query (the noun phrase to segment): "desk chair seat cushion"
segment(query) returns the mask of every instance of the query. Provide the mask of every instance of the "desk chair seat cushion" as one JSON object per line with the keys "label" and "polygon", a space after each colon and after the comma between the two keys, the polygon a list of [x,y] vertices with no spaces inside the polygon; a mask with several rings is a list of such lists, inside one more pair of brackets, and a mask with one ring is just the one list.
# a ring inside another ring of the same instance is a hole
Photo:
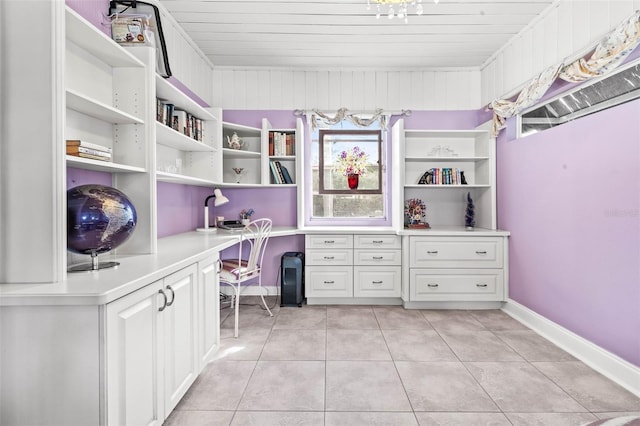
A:
{"label": "desk chair seat cushion", "polygon": [[245,260],[238,261],[238,259],[230,259],[226,260],[222,260],[222,266],[220,274],[220,280],[227,282],[234,282],[240,279],[245,280],[258,275],[260,272],[260,268],[254,269],[256,270],[249,271],[248,266],[248,262]]}

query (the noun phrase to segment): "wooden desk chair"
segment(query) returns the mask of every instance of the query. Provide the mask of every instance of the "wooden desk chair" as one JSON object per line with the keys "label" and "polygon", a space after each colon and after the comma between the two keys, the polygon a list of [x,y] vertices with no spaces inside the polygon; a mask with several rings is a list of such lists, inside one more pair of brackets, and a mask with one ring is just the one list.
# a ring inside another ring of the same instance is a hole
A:
{"label": "wooden desk chair", "polygon": [[[220,283],[232,287],[234,291],[232,298],[231,304],[234,308],[235,324],[234,337],[238,337],[239,313],[239,300],[241,284],[249,280],[256,278],[258,279],[258,286],[262,287],[261,278],[261,267],[265,251],[272,228],[272,220],[265,218],[253,220],[243,231],[239,245],[238,258],[222,260],[222,265],[220,275]],[[273,316],[262,294],[260,294],[263,303],[270,316]],[[245,250],[249,245],[249,252],[243,257],[243,246]]]}

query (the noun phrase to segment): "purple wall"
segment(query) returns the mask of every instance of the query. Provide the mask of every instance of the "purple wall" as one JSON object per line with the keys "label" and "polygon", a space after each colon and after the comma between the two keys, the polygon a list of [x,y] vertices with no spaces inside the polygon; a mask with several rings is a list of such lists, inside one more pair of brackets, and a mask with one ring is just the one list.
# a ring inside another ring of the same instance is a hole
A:
{"label": "purple wall", "polygon": [[101,172],[72,168],[67,168],[66,172],[67,188],[68,189],[86,184],[98,184],[108,186],[112,186],[112,177],[110,173]]}
{"label": "purple wall", "polygon": [[640,101],[634,101],[519,140],[508,141],[508,131],[501,134],[497,145],[498,226],[510,232],[510,297],[545,317],[630,362],[640,367],[640,165]]}

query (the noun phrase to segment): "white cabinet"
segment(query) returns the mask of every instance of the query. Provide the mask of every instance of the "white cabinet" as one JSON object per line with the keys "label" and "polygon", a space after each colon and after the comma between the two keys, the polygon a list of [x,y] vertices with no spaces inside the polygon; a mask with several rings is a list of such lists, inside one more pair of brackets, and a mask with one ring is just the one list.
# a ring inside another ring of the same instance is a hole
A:
{"label": "white cabinet", "polygon": [[196,319],[197,309],[197,266],[192,265],[107,305],[106,310],[106,353],[107,425],[135,424],[160,426],[194,381],[199,371],[196,339],[198,328]]}
{"label": "white cabinet", "polygon": [[306,236],[305,257],[305,291],[307,299],[313,303],[313,298],[399,298],[401,294],[401,237],[393,235],[311,234]]}
{"label": "white cabinet", "polygon": [[[263,119],[260,128],[226,122],[222,123],[221,141],[222,147],[222,182],[224,186],[232,186],[236,185],[247,186],[287,185],[296,186],[301,182],[302,175],[301,162],[302,140],[304,133],[301,119],[296,119],[296,128],[274,128],[267,119]],[[240,139],[240,146],[235,148],[228,145],[234,134]]]}
{"label": "white cabinet", "polygon": [[[426,205],[426,220],[432,228],[443,227],[453,227],[462,230],[465,224],[466,197],[469,192],[474,203],[476,228],[496,229],[495,160],[495,139],[491,137],[489,130],[437,130],[405,129],[402,118],[393,126],[394,152],[397,166],[394,170],[394,189],[397,193],[397,214],[399,218],[405,218],[404,207],[406,200],[413,198],[421,199]],[[425,173],[435,173],[426,183],[420,180]],[[396,227],[400,228],[404,225],[398,221]]]}
{"label": "white cabinet", "polygon": [[214,352],[219,348],[220,338],[219,293],[219,276],[220,270],[219,255],[215,254],[210,256],[206,261],[202,261],[198,263],[198,316],[199,334],[198,351],[199,369],[202,370],[207,363],[213,360]]}
{"label": "white cabinet", "polygon": [[458,236],[441,237],[425,236],[408,236],[408,253],[405,257],[408,264],[409,302],[430,301],[498,302],[506,301],[508,292],[507,283],[507,234],[499,236],[478,236],[474,237]]}

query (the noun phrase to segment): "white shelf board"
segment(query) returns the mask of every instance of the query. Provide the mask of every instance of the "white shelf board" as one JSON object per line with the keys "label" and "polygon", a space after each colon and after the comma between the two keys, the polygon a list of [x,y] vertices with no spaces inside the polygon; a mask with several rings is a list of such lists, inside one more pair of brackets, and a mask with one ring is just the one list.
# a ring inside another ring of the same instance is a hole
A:
{"label": "white shelf board", "polygon": [[118,173],[143,173],[146,171],[144,168],[115,163],[108,161],[103,161],[69,155],[67,155],[66,160],[67,166],[75,168],[96,171]]}
{"label": "white shelf board", "polygon": [[222,188],[262,188],[266,186],[268,186],[258,183],[243,183],[227,182],[223,182],[218,184],[218,186]]}
{"label": "white shelf board", "polygon": [[470,184],[466,185],[444,184],[409,184],[403,186],[406,188],[417,188],[440,189],[455,189],[476,188],[490,188],[490,185],[486,184]]}
{"label": "white shelf board", "polygon": [[261,152],[249,151],[237,150],[228,148],[223,148],[223,154],[225,158],[261,158]]}
{"label": "white shelf board", "polygon": [[156,74],[156,96],[161,99],[169,103],[173,104],[175,108],[186,111],[189,113],[202,120],[214,121],[218,119],[208,111],[170,83],[160,75]]}
{"label": "white shelf board", "polygon": [[143,120],[136,117],[97,100],[91,98],[72,90],[66,89],[66,103],[67,107],[76,111],[113,124],[144,124]]}
{"label": "white shelf board", "polygon": [[213,152],[217,150],[213,147],[189,137],[161,123],[156,121],[156,137],[157,143],[163,145],[175,148],[182,151]]}
{"label": "white shelf board", "polygon": [[226,133],[228,131],[234,131],[241,137],[260,137],[261,135],[262,129],[243,125],[233,123],[223,122],[223,133]]}
{"label": "white shelf board", "polygon": [[216,182],[210,180],[184,175],[158,171],[156,173],[156,180],[162,182],[181,184],[210,187],[219,186]]}
{"label": "white shelf board", "polygon": [[87,21],[76,12],[68,7],[66,7],[65,25],[66,27],[66,38],[86,51],[99,58],[112,67],[145,67],[144,63],[132,55],[101,31]]}
{"label": "white shelf board", "polygon": [[484,161],[489,159],[489,156],[473,157],[405,157],[405,162],[469,162]]}

